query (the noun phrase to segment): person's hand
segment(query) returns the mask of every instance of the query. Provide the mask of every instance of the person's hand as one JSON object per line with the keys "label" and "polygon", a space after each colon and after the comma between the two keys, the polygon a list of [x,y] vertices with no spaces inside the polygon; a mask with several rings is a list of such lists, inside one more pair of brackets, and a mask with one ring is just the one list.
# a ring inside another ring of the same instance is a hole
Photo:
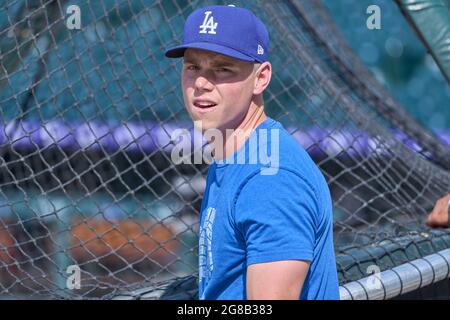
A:
{"label": "person's hand", "polygon": [[426,222],[427,225],[434,228],[439,227],[450,228],[450,194],[448,194],[437,201],[433,210],[429,215]]}

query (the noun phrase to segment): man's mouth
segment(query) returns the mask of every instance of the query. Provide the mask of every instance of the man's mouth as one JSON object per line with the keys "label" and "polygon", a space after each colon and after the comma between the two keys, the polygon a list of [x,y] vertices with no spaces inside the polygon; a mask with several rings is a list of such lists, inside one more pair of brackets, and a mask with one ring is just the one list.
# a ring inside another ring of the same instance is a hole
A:
{"label": "man's mouth", "polygon": [[193,105],[198,108],[201,109],[208,109],[216,106],[217,104],[213,102],[209,101],[194,101]]}

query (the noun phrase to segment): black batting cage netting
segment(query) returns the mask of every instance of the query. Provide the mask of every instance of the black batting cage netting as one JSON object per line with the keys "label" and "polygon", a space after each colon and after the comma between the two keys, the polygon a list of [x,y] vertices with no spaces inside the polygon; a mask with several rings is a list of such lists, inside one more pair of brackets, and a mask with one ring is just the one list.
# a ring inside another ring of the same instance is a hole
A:
{"label": "black batting cage netting", "polygon": [[[178,127],[193,131],[193,125],[184,107],[179,80],[181,61],[164,58],[164,49],[180,42],[185,19],[194,9],[211,4],[230,4],[225,1],[157,0],[41,1],[14,0],[1,2],[0,17],[0,297],[11,299],[135,299],[196,299],[197,293],[199,211],[204,190],[207,164],[174,163],[171,156],[175,143],[172,134]],[[254,1],[232,1],[235,5],[249,8],[268,25],[271,41],[272,81],[264,96],[266,113],[283,124],[312,157],[325,176],[333,198],[336,260],[342,298],[449,297],[450,229],[428,229],[424,222],[437,199],[450,190],[450,143],[422,127],[392,97],[351,50],[319,1]]]}

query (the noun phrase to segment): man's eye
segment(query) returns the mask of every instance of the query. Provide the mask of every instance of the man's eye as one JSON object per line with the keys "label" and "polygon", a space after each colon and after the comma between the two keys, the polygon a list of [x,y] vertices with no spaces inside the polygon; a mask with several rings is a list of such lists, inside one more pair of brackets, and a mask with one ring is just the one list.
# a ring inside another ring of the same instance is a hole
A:
{"label": "man's eye", "polygon": [[226,68],[218,68],[217,71],[220,72],[231,72],[231,70]]}
{"label": "man's eye", "polygon": [[194,65],[190,65],[185,68],[188,70],[193,71],[198,70],[198,67]]}

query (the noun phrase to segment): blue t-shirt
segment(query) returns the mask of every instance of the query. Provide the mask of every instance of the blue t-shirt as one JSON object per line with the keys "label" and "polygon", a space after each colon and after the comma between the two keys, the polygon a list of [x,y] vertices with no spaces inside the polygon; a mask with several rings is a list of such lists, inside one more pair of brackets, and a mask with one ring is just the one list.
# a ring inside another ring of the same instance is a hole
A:
{"label": "blue t-shirt", "polygon": [[199,299],[246,299],[246,268],[251,264],[283,260],[310,260],[310,266],[299,299],[339,299],[339,291],[333,242],[333,223],[331,197],[324,177],[307,153],[277,121],[269,118],[260,124],[241,148],[227,159],[213,162],[208,169],[207,182],[201,209],[199,253]]}

